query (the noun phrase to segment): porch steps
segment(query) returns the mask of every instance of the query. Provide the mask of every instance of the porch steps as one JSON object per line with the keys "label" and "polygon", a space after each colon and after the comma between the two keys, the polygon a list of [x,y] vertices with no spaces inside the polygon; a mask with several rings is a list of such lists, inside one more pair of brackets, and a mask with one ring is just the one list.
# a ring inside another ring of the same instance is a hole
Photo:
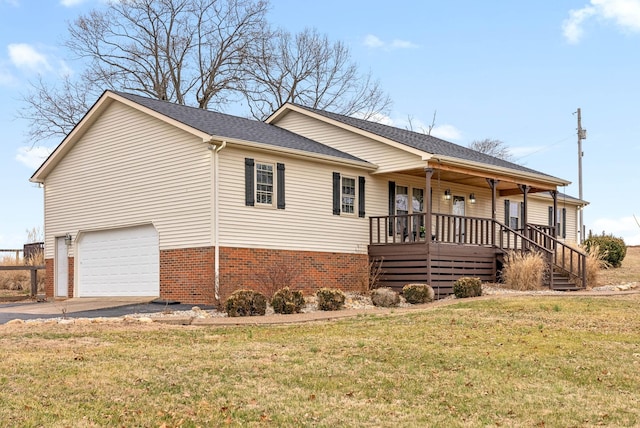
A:
{"label": "porch steps", "polygon": [[566,273],[554,269],[553,274],[553,282],[552,289],[558,291],[577,291],[582,289],[571,279],[569,277]]}

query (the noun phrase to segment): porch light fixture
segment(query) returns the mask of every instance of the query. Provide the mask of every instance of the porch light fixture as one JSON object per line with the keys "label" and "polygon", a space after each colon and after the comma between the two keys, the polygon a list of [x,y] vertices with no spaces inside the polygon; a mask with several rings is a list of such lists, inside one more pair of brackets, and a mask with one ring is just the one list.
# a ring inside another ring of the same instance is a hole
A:
{"label": "porch light fixture", "polygon": [[445,200],[450,200],[451,198],[451,193],[450,189],[446,189],[444,192],[444,196]]}
{"label": "porch light fixture", "polygon": [[476,202],[475,194],[473,193],[471,193],[469,197],[470,202],[471,204],[475,204]]}
{"label": "porch light fixture", "polygon": [[67,233],[64,238],[65,242],[66,245],[69,246],[72,244],[72,237],[70,233]]}

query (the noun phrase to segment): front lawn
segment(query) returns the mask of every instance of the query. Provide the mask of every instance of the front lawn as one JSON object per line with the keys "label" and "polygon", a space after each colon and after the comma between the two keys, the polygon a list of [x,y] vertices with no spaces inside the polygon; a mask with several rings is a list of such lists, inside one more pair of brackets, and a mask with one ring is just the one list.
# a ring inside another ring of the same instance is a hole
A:
{"label": "front lawn", "polygon": [[211,327],[182,327],[153,324],[93,324],[83,325],[29,324],[0,326],[0,418],[6,426],[274,426],[447,426],[640,426],[640,294],[621,297],[523,297],[470,301],[403,315],[378,316],[368,315],[345,321],[281,326]]}

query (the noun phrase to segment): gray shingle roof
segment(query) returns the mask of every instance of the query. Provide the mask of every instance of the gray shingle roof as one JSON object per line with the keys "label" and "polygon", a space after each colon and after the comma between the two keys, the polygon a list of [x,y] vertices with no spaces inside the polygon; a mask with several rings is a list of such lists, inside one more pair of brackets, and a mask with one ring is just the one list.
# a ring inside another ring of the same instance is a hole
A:
{"label": "gray shingle roof", "polygon": [[441,155],[468,161],[476,162],[509,169],[553,177],[547,174],[498,158],[435,137],[420,133],[365,120],[342,115],[295,104],[296,106],[356,128],[434,155]]}
{"label": "gray shingle roof", "polygon": [[337,158],[363,162],[361,159],[273,125],[258,121],[211,111],[182,105],[117,91],[111,91],[116,94],[168,117],[207,134],[219,137],[252,142],[313,153]]}

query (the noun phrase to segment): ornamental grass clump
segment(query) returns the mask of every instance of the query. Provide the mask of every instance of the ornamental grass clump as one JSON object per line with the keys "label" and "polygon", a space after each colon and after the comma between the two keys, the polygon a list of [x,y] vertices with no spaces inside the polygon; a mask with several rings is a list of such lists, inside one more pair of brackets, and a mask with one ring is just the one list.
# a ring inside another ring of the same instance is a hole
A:
{"label": "ornamental grass clump", "polygon": [[405,299],[407,303],[414,304],[419,304],[428,303],[433,301],[435,296],[434,291],[432,287],[426,284],[406,284],[402,290],[402,294]]}
{"label": "ornamental grass clump", "polygon": [[226,302],[225,305],[226,312],[229,317],[235,317],[252,316],[265,315],[267,302],[265,296],[257,291],[242,289],[233,292]]}
{"label": "ornamental grass clump", "polygon": [[454,295],[458,298],[464,298],[482,296],[482,283],[480,279],[476,277],[463,277],[456,280],[453,287]]}
{"label": "ornamental grass clump", "polygon": [[372,290],[371,295],[372,302],[375,306],[382,307],[393,307],[397,306],[400,302],[400,298],[398,293],[388,287],[383,287]]}
{"label": "ornamental grass clump", "polygon": [[316,291],[317,303],[318,309],[325,311],[333,311],[342,309],[344,305],[346,298],[345,294],[341,290],[329,288],[322,288]]}
{"label": "ornamental grass clump", "polygon": [[284,288],[277,290],[274,294],[271,300],[271,305],[273,308],[275,313],[284,314],[288,314],[299,313],[305,305],[305,300],[301,291],[297,290],[292,290],[288,287],[284,287]]}
{"label": "ornamental grass clump", "polygon": [[542,288],[546,266],[543,256],[538,252],[531,252],[525,253],[516,251],[512,251],[506,254],[504,266],[502,270],[502,280],[505,286],[510,289],[523,291],[528,290],[538,290]]}

